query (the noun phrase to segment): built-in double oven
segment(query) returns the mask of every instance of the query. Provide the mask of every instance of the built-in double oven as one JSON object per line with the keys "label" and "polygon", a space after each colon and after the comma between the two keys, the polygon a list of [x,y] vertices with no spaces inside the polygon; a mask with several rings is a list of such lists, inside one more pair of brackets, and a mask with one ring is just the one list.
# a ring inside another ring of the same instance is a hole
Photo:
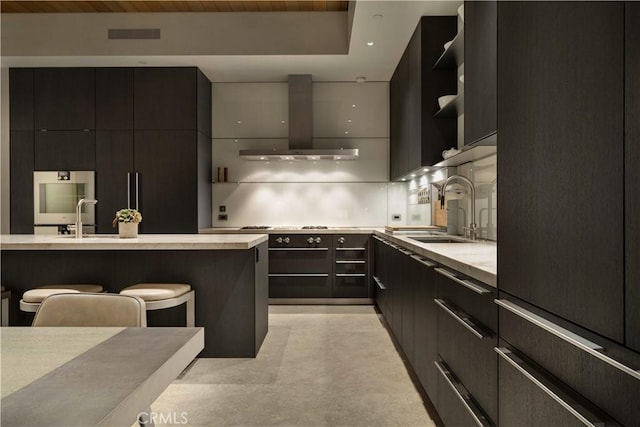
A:
{"label": "built-in double oven", "polygon": [[[95,182],[94,171],[34,171],[34,234],[70,234],[70,225],[75,223],[76,207],[80,199],[95,199]],[[91,204],[83,204],[81,214],[81,218],[83,225],[83,233],[95,233],[95,206]]]}

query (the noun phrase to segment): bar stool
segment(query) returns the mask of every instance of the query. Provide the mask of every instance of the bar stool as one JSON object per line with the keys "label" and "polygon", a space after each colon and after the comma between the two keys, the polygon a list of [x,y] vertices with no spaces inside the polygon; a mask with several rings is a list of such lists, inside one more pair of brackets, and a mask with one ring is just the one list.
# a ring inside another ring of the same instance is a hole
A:
{"label": "bar stool", "polygon": [[43,299],[53,294],[68,293],[98,293],[103,292],[103,288],[101,285],[93,284],[55,284],[42,286],[24,292],[22,299],[20,301],[20,310],[26,312],[36,312]]}
{"label": "bar stool", "polygon": [[4,285],[1,285],[1,307],[0,326],[9,326],[9,304],[11,293]]}
{"label": "bar stool", "polygon": [[190,284],[172,283],[140,283],[129,286],[122,290],[120,294],[139,297],[145,301],[147,311],[169,308],[177,306],[186,303],[186,327],[195,327],[195,291],[191,290]]}

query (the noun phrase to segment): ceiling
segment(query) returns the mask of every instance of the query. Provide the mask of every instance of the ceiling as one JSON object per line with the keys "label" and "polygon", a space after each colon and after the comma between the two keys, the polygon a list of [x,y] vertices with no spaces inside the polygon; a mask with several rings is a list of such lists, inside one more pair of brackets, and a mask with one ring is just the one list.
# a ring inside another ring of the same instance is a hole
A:
{"label": "ceiling", "polygon": [[[286,81],[289,74],[312,74],[314,81],[353,81],[362,75],[368,81],[389,81],[421,15],[455,15],[461,1],[444,1],[360,0],[349,4],[349,12],[267,12],[140,13],[46,14],[17,13],[1,14],[2,67],[15,66],[198,66],[213,82],[255,82]],[[114,27],[162,28],[163,40],[139,41],[115,44],[105,40],[106,29]],[[101,40],[92,39],[95,31]],[[221,25],[211,24],[216,18]],[[328,30],[321,23],[329,25]]]}
{"label": "ceiling", "polygon": [[16,1],[2,0],[0,7],[1,13],[113,13],[176,12],[258,12],[281,11],[347,11],[349,1],[330,1],[324,0],[302,1],[270,1],[266,0],[246,1],[213,1],[209,0],[199,1],[149,1],[143,0],[129,1]]}

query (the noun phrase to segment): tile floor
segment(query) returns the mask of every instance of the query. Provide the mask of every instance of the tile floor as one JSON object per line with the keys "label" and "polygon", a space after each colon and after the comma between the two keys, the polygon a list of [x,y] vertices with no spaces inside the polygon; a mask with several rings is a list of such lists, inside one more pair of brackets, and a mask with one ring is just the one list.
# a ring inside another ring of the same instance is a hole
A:
{"label": "tile floor", "polygon": [[198,359],[152,404],[152,411],[172,420],[163,424],[199,426],[386,426],[435,426],[392,341],[372,306],[270,306],[269,331],[257,359]]}

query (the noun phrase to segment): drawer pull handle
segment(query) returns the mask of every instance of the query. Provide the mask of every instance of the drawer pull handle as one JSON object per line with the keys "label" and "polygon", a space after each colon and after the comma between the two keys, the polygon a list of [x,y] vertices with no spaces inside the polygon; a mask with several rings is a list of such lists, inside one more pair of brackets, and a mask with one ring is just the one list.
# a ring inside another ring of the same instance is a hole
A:
{"label": "drawer pull handle", "polygon": [[336,260],[336,264],[365,264],[366,262],[367,261],[361,260]]}
{"label": "drawer pull handle", "polygon": [[268,274],[268,277],[328,277],[329,275],[330,274],[325,274],[319,273],[321,274]]}
{"label": "drawer pull handle", "polygon": [[335,277],[364,277],[367,275],[363,273],[340,273],[335,275],[337,276]]}
{"label": "drawer pull handle", "polygon": [[328,251],[328,248],[302,248],[287,247],[283,248],[269,248],[269,251]]}
{"label": "drawer pull handle", "polygon": [[470,394],[463,385],[457,382],[452,375],[448,367],[442,362],[434,361],[434,363],[439,372],[446,381],[453,391],[463,404],[476,423],[480,427],[489,427],[493,425],[482,413],[481,411],[472,399]]}
{"label": "drawer pull handle", "polygon": [[414,253],[400,247],[397,247],[397,250],[405,255],[410,256]]}
{"label": "drawer pull handle", "polygon": [[335,248],[337,252],[338,251],[364,251],[367,249],[362,247],[343,248],[342,247],[340,248]]}
{"label": "drawer pull handle", "polygon": [[495,346],[494,350],[507,362],[549,396],[584,424],[593,427],[604,427],[605,423],[598,417],[589,411],[582,405],[575,401],[572,397],[555,385],[541,374],[521,360],[520,358],[508,349],[503,347],[499,348]]}
{"label": "drawer pull handle", "polygon": [[452,317],[467,329],[475,336],[479,339],[488,338],[492,336],[488,334],[484,334],[482,330],[476,326],[469,316],[465,314],[464,316],[454,310],[445,300],[439,299],[434,299],[434,302],[448,314]]}
{"label": "drawer pull handle", "polygon": [[414,254],[409,256],[413,259],[430,268],[438,267],[436,266],[439,265],[429,260],[423,258],[418,255]]}
{"label": "drawer pull handle", "polygon": [[377,240],[384,243],[385,241],[385,240],[375,235],[371,236],[376,240]]}
{"label": "drawer pull handle", "polygon": [[386,290],[387,289],[385,285],[384,285],[380,279],[375,276],[372,276],[374,280],[375,281],[377,286],[382,290]]}
{"label": "drawer pull handle", "polygon": [[640,380],[640,371],[634,369],[618,361],[603,353],[605,348],[556,324],[509,301],[505,299],[495,299],[494,302],[501,307],[554,335],[561,339],[590,354],[604,362],[614,367],[639,380]]}
{"label": "drawer pull handle", "polygon": [[491,291],[487,289],[468,280],[458,278],[455,274],[446,269],[440,268],[433,269],[440,274],[473,291],[479,294],[483,295],[491,293]]}

